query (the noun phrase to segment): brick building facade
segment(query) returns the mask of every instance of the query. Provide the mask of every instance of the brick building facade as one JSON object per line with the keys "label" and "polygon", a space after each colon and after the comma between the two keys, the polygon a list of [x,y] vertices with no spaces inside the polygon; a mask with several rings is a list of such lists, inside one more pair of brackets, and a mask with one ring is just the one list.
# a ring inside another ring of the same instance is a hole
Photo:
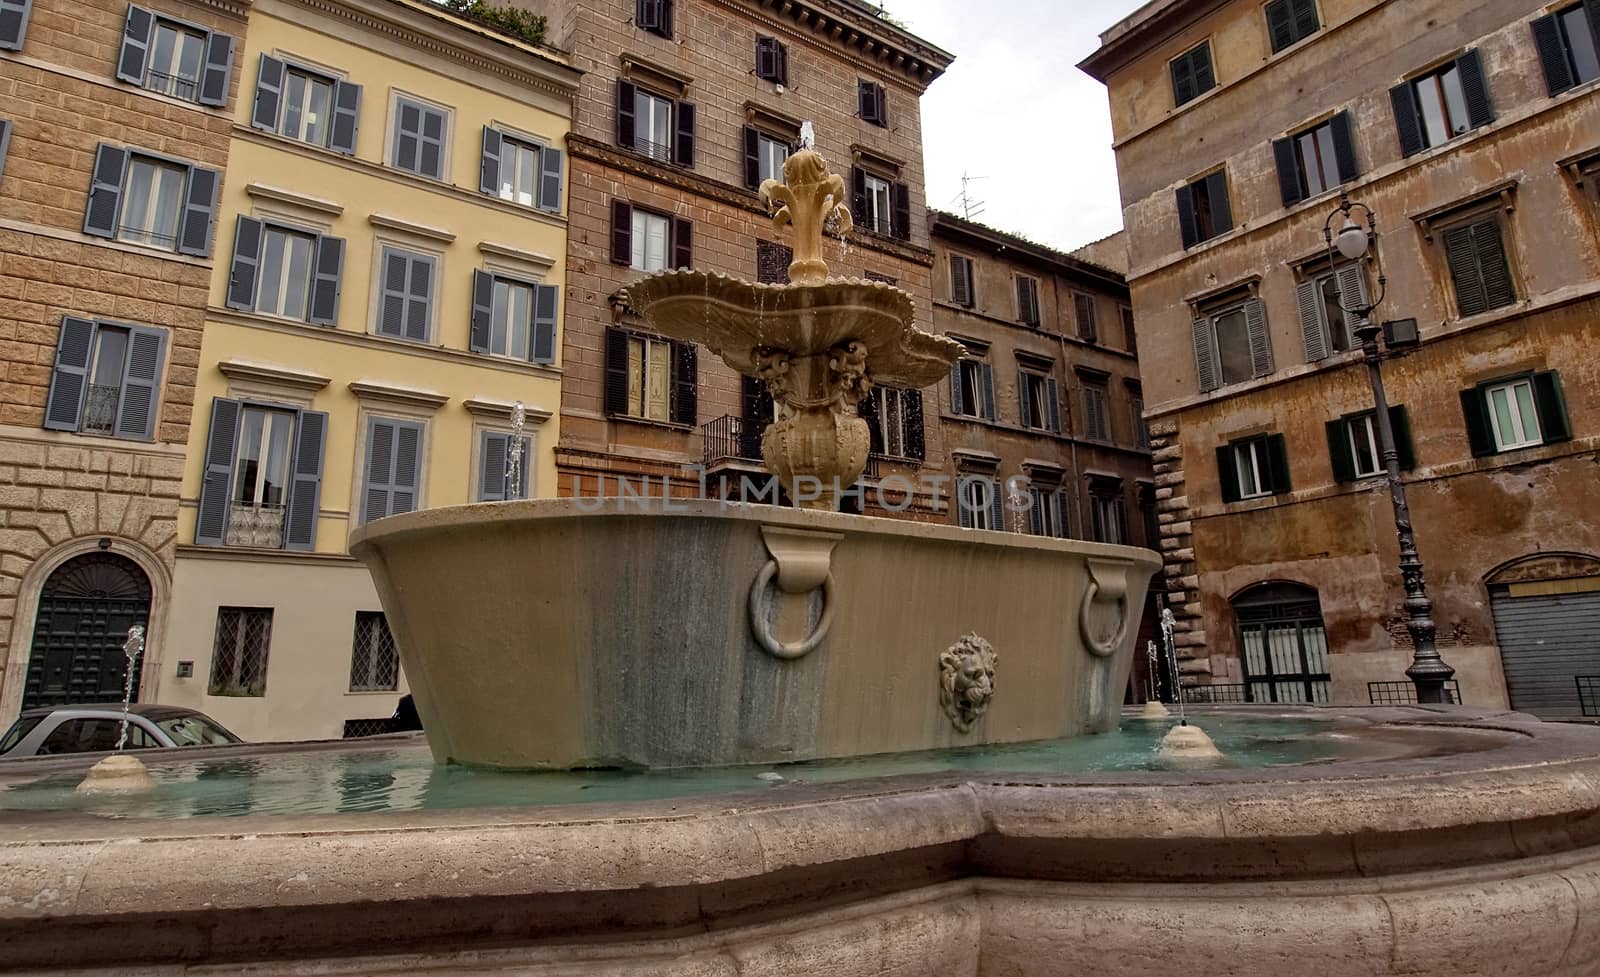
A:
{"label": "brick building facade", "polygon": [[214,209],[226,160],[247,5],[230,1],[25,0],[0,10],[0,354],[0,516],[0,716],[21,706],[89,697],[120,698],[125,666],[116,650],[133,624],[148,627],[146,656],[158,652],[163,635],[173,572],[179,487],[215,242]]}

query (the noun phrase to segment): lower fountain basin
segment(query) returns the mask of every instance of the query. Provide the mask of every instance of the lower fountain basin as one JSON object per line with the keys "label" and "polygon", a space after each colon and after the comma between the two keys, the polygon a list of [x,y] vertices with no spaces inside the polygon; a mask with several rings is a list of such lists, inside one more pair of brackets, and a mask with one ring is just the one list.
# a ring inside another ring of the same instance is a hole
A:
{"label": "lower fountain basin", "polygon": [[[502,503],[429,510],[379,521],[356,532],[351,549],[372,571],[436,760],[507,768],[664,767],[785,762],[1058,738],[1116,727],[1146,585],[1160,563],[1148,550],[826,513],[701,501],[599,499]],[[987,641],[998,657],[989,676],[983,660],[941,658],[969,633]],[[992,679],[993,698],[982,702],[986,678]]]}

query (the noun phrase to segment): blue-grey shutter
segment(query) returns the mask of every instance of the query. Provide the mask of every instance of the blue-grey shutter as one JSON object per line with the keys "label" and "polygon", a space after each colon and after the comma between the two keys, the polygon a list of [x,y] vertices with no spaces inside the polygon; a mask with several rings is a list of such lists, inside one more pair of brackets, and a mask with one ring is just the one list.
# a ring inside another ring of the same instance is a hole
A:
{"label": "blue-grey shutter", "polygon": [[328,415],[322,412],[303,410],[298,413],[295,436],[295,450],[291,473],[291,486],[285,521],[284,549],[308,551],[315,549],[317,520],[320,503],[320,491],[324,461]]}
{"label": "blue-grey shutter", "polygon": [[222,545],[226,538],[238,425],[241,405],[238,401],[214,397],[212,407],[194,541],[198,545]]}
{"label": "blue-grey shutter", "polygon": [[65,315],[61,323],[54,366],[44,418],[43,427],[52,430],[75,431],[79,429],[90,360],[94,344],[95,323],[91,320]]}
{"label": "blue-grey shutter", "polygon": [[97,150],[83,228],[84,233],[103,237],[115,237],[120,208],[120,196],[128,155],[127,150],[102,143]]}
{"label": "blue-grey shutter", "polygon": [[221,106],[226,104],[229,91],[235,44],[232,35],[213,32],[207,36],[197,100],[202,105]]}
{"label": "blue-grey shutter", "polygon": [[481,467],[477,500],[481,502],[506,500],[509,435],[484,431],[480,448]]}
{"label": "blue-grey shutter", "polygon": [[8,151],[9,143],[13,129],[13,123],[9,120],[0,120],[0,177],[3,177],[4,166]]}
{"label": "blue-grey shutter", "polygon": [[1048,425],[1050,432],[1061,433],[1061,421],[1058,385],[1056,379],[1052,377],[1045,380],[1047,401],[1048,419]]}
{"label": "blue-grey shutter", "polygon": [[698,415],[698,381],[697,348],[696,343],[675,341],[671,345],[673,358],[672,379],[671,417],[674,423],[691,426],[697,423]]}
{"label": "blue-grey shutter", "polygon": [[285,63],[266,54],[262,54],[259,61],[258,78],[250,125],[255,128],[270,131],[277,131],[282,86],[284,81]]}
{"label": "blue-grey shutter", "polygon": [[0,0],[0,49],[11,50],[20,50],[23,46],[28,21],[31,8],[31,0]]}
{"label": "blue-grey shutter", "polygon": [[1216,389],[1220,384],[1220,365],[1217,359],[1212,323],[1209,318],[1202,317],[1192,322],[1192,341],[1196,360],[1198,385],[1200,392],[1208,392]]}
{"label": "blue-grey shutter", "polygon": [[480,170],[480,192],[498,197],[500,185],[500,158],[503,142],[503,135],[497,130],[487,125],[482,128],[482,148]]}
{"label": "blue-grey shutter", "polygon": [[418,172],[435,179],[442,179],[443,167],[443,148],[445,121],[444,113],[425,107],[421,113],[421,127],[418,160],[419,164]]}
{"label": "blue-grey shutter", "polygon": [[549,364],[554,362],[559,289],[553,285],[536,285],[532,327],[531,360],[535,363]]}
{"label": "blue-grey shutter", "polygon": [[212,232],[221,176],[217,171],[191,166],[188,171],[184,206],[179,230],[178,251],[185,254],[207,257],[211,249]]}
{"label": "blue-grey shutter", "polygon": [[537,206],[541,209],[558,214],[562,208],[562,182],[564,155],[561,150],[547,147],[540,151],[540,179],[537,196]]}
{"label": "blue-grey shutter", "polygon": [[405,328],[407,297],[407,280],[410,267],[410,259],[405,253],[391,249],[384,249],[381,257],[380,300],[378,327],[379,334],[398,338],[405,336]]}
{"label": "blue-grey shutter", "polygon": [[422,111],[421,107],[413,103],[403,101],[399,103],[395,127],[395,140],[392,155],[392,164],[397,168],[414,171],[420,171]]}
{"label": "blue-grey shutter", "polygon": [[[1340,304],[1342,309],[1362,309],[1368,307],[1369,303],[1366,279],[1359,262],[1349,262],[1339,267],[1334,275],[1340,294]],[[1354,313],[1346,313],[1345,320],[1352,331],[1365,325],[1365,319]]]}
{"label": "blue-grey shutter", "polygon": [[349,155],[355,154],[362,93],[361,85],[337,79],[334,83],[334,105],[329,146],[334,151]]}
{"label": "blue-grey shutter", "polygon": [[312,291],[308,317],[309,323],[321,325],[336,325],[337,318],[344,240],[335,237],[319,235],[316,242]]}
{"label": "blue-grey shutter", "polygon": [[1463,318],[1483,312],[1490,308],[1480,269],[1478,249],[1474,240],[1474,224],[1446,229],[1442,236],[1448,267],[1451,273],[1456,295],[1459,315]]}
{"label": "blue-grey shutter", "polygon": [[990,488],[991,528],[997,531],[1006,531],[1005,511],[1006,501],[1004,497],[1001,483],[997,480],[989,480],[988,484]]}
{"label": "blue-grey shutter", "polygon": [[1545,75],[1549,95],[1553,97],[1574,87],[1575,82],[1555,13],[1533,20],[1530,26]]}
{"label": "blue-grey shutter", "polygon": [[1274,369],[1264,303],[1260,300],[1250,300],[1244,307],[1254,377],[1261,377],[1272,373]]}
{"label": "blue-grey shutter", "polygon": [[115,437],[152,441],[155,433],[158,394],[167,336],[163,329],[135,326],[130,328],[128,353],[125,365],[121,396],[114,428]]}
{"label": "blue-grey shutter", "polygon": [[241,215],[237,219],[233,257],[225,298],[226,307],[242,310],[250,310],[254,306],[257,276],[264,236],[262,221]]}
{"label": "blue-grey shutter", "polygon": [[1327,357],[1331,350],[1331,340],[1328,324],[1325,320],[1325,307],[1315,280],[1308,280],[1297,285],[1297,301],[1306,362],[1316,362]]}
{"label": "blue-grey shutter", "polygon": [[983,400],[984,417],[989,420],[994,421],[998,420],[995,395],[993,371],[992,365],[985,363],[981,365],[981,389]]}
{"label": "blue-grey shutter", "polygon": [[155,25],[155,17],[149,10],[130,4],[126,15],[123,39],[117,65],[116,78],[137,85],[143,85],[150,38]]}
{"label": "blue-grey shutter", "polygon": [[1417,154],[1426,148],[1413,82],[1406,82],[1391,89],[1390,95],[1397,128],[1397,132],[1403,156],[1407,157]]}
{"label": "blue-grey shutter", "polygon": [[404,338],[424,343],[428,338],[432,296],[435,280],[435,260],[432,256],[412,255],[409,260]]}
{"label": "blue-grey shutter", "polygon": [[361,523],[365,524],[388,515],[390,511],[395,455],[395,422],[373,417],[369,419],[366,446],[366,466],[362,497],[362,510]]}
{"label": "blue-grey shutter", "polygon": [[1462,87],[1468,115],[1469,126],[1475,129],[1493,122],[1495,118],[1479,51],[1473,48],[1457,59],[1456,66]]}
{"label": "blue-grey shutter", "polygon": [[394,422],[395,428],[394,472],[391,484],[390,514],[399,514],[414,511],[417,507],[417,499],[419,494],[423,428],[419,422]]}
{"label": "blue-grey shutter", "polygon": [[1019,406],[1019,421],[1025,427],[1044,426],[1044,418],[1035,419],[1032,416],[1030,399],[1028,395],[1028,373],[1024,370],[1019,369],[1017,375],[1017,390]]}
{"label": "blue-grey shutter", "polygon": [[473,270],[473,281],[472,302],[469,346],[472,352],[489,353],[491,348],[494,283],[494,276],[490,273],[480,270]]}
{"label": "blue-grey shutter", "polygon": [[952,413],[964,416],[967,412],[962,393],[961,374],[961,361],[959,360],[951,365],[950,372],[951,399]]}

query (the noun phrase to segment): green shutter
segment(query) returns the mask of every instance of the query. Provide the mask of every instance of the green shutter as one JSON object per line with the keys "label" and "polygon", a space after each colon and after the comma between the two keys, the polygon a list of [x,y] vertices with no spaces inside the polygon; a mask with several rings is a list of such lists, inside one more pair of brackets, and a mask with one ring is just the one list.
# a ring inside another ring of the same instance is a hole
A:
{"label": "green shutter", "polygon": [[1269,435],[1266,441],[1268,465],[1269,490],[1274,494],[1288,493],[1291,489],[1291,483],[1284,436],[1280,434]]}
{"label": "green shutter", "polygon": [[1408,411],[1404,405],[1394,405],[1389,408],[1390,422],[1400,470],[1409,471],[1416,467],[1415,447],[1410,425]]}
{"label": "green shutter", "polygon": [[1546,443],[1568,441],[1573,437],[1559,374],[1553,371],[1535,373],[1532,378],[1536,407],[1542,439]]}
{"label": "green shutter", "polygon": [[1460,398],[1463,410],[1471,451],[1475,458],[1495,454],[1496,450],[1486,398],[1481,388],[1474,387],[1460,392]]}
{"label": "green shutter", "polygon": [[1333,473],[1336,483],[1350,483],[1356,480],[1353,455],[1348,428],[1350,423],[1345,418],[1326,422],[1325,427]]}
{"label": "green shutter", "polygon": [[1225,445],[1216,449],[1217,465],[1222,498],[1225,503],[1240,501],[1237,466],[1232,445]]}

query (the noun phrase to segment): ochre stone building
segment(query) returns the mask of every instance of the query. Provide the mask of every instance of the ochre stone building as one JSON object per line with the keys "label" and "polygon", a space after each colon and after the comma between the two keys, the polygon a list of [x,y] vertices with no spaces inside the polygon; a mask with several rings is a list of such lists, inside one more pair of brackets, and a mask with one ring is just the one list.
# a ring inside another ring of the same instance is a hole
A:
{"label": "ochre stone building", "polygon": [[[1467,704],[1577,714],[1581,681],[1600,672],[1594,636],[1600,628],[1600,378],[1593,353],[1600,336],[1600,100],[1596,96],[1597,4],[1519,0],[1251,0],[1157,0],[1110,29],[1083,68],[1109,87],[1131,262],[1130,278],[1154,448],[1169,601],[1177,616],[1183,673],[1221,698],[1369,702],[1410,662],[1392,511],[1373,446],[1370,390],[1346,310],[1383,291],[1375,318],[1402,322],[1383,369],[1442,650]],[[1342,190],[1377,212],[1376,260],[1330,263],[1322,229]],[[1405,345],[1406,320],[1415,320],[1421,343]]]}
{"label": "ochre stone building", "polygon": [[20,0],[0,8],[0,367],[0,650],[0,722],[24,705],[121,697],[125,667],[120,648],[130,628],[145,627],[147,654],[164,640],[173,578],[180,479],[190,426],[204,312],[217,246],[215,210],[225,165],[248,4],[175,0]]}

